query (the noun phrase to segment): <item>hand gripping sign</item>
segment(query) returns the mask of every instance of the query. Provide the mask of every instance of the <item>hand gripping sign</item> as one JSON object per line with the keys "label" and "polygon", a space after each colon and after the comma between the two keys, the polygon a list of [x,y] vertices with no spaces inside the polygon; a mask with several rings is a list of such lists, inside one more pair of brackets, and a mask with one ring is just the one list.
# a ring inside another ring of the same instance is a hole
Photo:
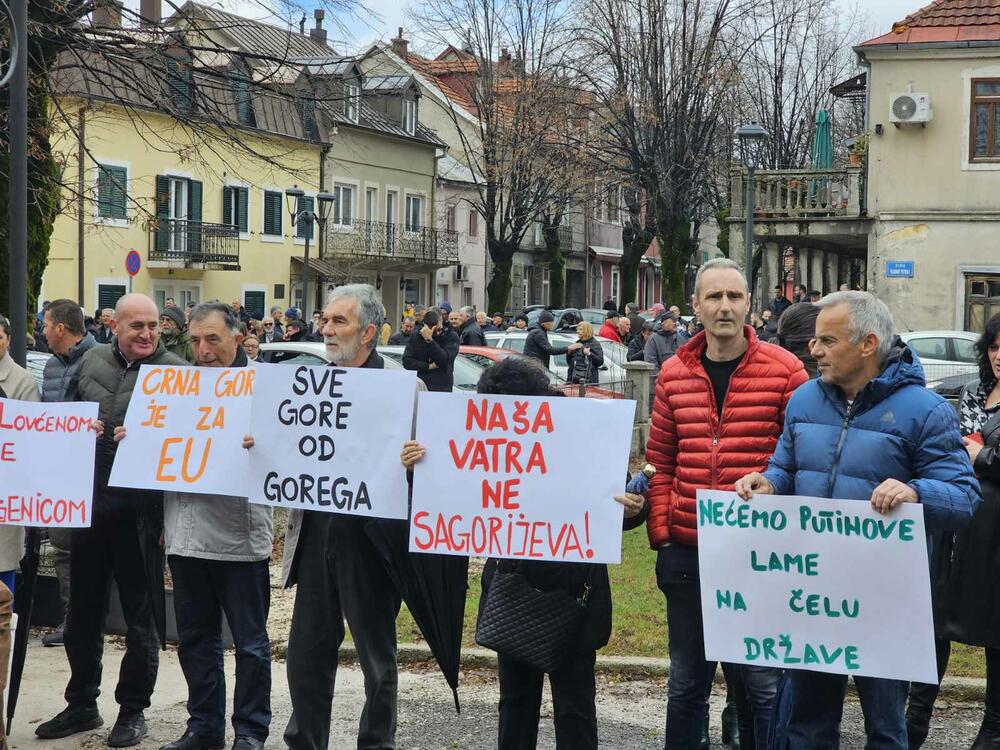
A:
{"label": "hand gripping sign", "polygon": [[623,508],[612,499],[622,492],[627,469],[635,401],[423,393],[419,394],[416,438],[428,451],[414,469],[410,543],[411,552],[584,562],[620,563]]}
{"label": "hand gripping sign", "polygon": [[250,432],[256,441],[250,453],[248,498],[251,502],[294,509],[400,519],[407,518],[407,475],[399,460],[400,448],[410,437],[417,380],[415,372],[379,369],[276,365],[258,366]]}
{"label": "hand gripping sign", "polygon": [[245,496],[247,456],[242,446],[243,437],[248,433],[256,367],[221,368],[180,366],[142,365],[125,417],[126,438],[119,443],[109,482],[112,486],[169,490],[176,492]]}
{"label": "hand gripping sign", "polygon": [[90,527],[96,438],[92,427],[97,418],[97,403],[39,403],[16,400],[0,399],[0,524],[73,528]]}
{"label": "hand gripping sign", "polygon": [[931,683],[937,682],[926,538],[921,505],[904,503],[885,515],[876,513],[866,501],[797,497],[755,496],[747,503],[731,492],[699,490],[697,495],[699,564],[706,654],[707,659],[783,669],[799,669]]}

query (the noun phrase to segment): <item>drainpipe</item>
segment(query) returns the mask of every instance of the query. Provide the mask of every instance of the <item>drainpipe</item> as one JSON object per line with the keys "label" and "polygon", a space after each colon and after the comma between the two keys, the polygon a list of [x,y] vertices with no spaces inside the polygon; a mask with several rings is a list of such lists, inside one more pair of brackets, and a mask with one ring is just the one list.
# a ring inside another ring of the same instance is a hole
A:
{"label": "drainpipe", "polygon": [[[437,217],[436,202],[437,183],[439,172],[438,163],[446,154],[445,149],[435,149],[433,174],[431,178],[431,217]],[[436,278],[435,278],[437,267],[436,263],[428,274],[429,284],[427,298],[427,305],[436,296]],[[437,235],[439,229],[434,220],[434,248],[435,260],[438,260],[438,252],[441,246],[441,243]],[[456,250],[458,253],[458,244],[456,240]],[[456,222],[456,232],[458,228]]]}
{"label": "drainpipe", "polygon": [[80,305],[86,307],[85,302],[85,211],[84,191],[85,187],[85,108],[81,108],[78,113],[78,146],[77,163],[78,171],[77,184],[78,196],[77,200],[78,208],[77,236],[78,250],[77,270],[78,274],[77,287],[77,298]]}

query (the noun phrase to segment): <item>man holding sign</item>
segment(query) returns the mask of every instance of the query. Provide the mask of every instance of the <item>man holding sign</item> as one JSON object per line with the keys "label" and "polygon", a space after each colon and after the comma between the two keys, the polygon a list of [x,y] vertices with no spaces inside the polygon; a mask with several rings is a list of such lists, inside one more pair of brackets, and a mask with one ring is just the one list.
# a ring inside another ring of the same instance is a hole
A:
{"label": "man holding sign", "polygon": [[[956,530],[967,523],[982,497],[963,443],[953,408],[926,386],[920,362],[910,348],[893,338],[893,320],[887,306],[868,292],[847,291],[831,294],[816,303],[820,308],[810,352],[817,361],[820,377],[799,388],[788,404],[782,437],[765,473],[750,473],[735,483],[735,491],[746,500],[754,494],[793,495],[865,501],[878,513],[889,513],[900,503],[921,503],[928,529]],[[789,672],[790,705],[784,707],[787,734],[779,721],[777,748],[834,748],[839,745],[841,716],[847,676],[795,669]],[[907,736],[904,713],[908,684],[904,681],[855,676],[870,748],[907,749]],[[886,633],[887,639],[901,636],[896,633]]]}

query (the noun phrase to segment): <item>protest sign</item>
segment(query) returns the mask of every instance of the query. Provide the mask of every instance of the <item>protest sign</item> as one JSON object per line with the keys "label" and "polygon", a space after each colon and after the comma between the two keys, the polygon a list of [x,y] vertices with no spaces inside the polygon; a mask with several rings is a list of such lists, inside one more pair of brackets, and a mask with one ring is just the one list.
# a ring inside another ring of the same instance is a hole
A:
{"label": "protest sign", "polygon": [[886,515],[875,513],[868,502],[797,497],[756,496],[746,503],[734,493],[710,490],[697,491],[699,561],[706,658],[719,661],[931,683],[937,682],[927,551],[922,506],[905,502]]}
{"label": "protest sign", "polygon": [[0,498],[0,524],[30,526],[74,528],[91,526],[91,515],[96,435],[92,428],[97,419],[98,405],[94,403],[45,403],[0,399]]}
{"label": "protest sign", "polygon": [[507,396],[462,396],[440,393],[419,394],[416,438],[428,451],[414,470],[409,549],[414,552],[584,562],[620,563],[623,508],[612,499],[624,491],[635,406],[634,401]]}
{"label": "protest sign", "polygon": [[250,407],[256,374],[255,367],[219,368],[184,366],[142,365],[124,420],[127,436],[118,445],[109,481],[112,486],[163,490],[201,494],[245,495],[246,452],[242,447],[242,440],[249,430]]}
{"label": "protest sign", "polygon": [[259,366],[249,432],[254,436],[255,445],[250,451],[250,502],[288,508],[387,518],[406,519],[408,486],[399,456],[404,442],[410,438],[417,381],[415,372],[379,369],[275,365]]}

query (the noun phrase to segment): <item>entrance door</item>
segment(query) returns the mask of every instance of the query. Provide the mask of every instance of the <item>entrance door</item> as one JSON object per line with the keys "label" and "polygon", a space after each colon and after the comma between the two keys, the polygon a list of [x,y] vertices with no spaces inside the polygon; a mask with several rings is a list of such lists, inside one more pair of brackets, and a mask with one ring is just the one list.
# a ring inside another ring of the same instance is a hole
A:
{"label": "entrance door", "polygon": [[965,330],[983,333],[987,321],[1000,312],[1000,274],[966,275],[966,307]]}

